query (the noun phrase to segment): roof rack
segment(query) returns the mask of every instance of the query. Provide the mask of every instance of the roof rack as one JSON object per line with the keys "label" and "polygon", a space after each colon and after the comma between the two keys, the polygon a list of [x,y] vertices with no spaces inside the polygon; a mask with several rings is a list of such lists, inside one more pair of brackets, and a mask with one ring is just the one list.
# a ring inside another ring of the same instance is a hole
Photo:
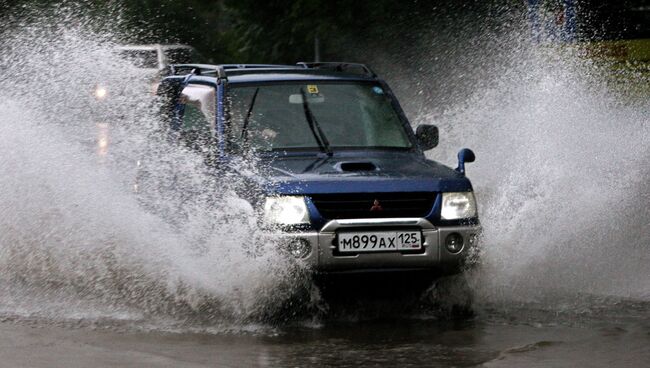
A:
{"label": "roof rack", "polygon": [[377,77],[376,73],[367,66],[359,63],[337,62],[300,62],[295,65],[267,64],[223,64],[219,65],[203,64],[174,64],[169,66],[169,75],[215,75],[222,80],[227,78],[227,71],[233,72],[233,74],[244,74],[248,72],[273,72],[279,70],[291,70],[295,71],[307,69],[311,69],[331,71],[347,73],[359,74],[373,78]]}
{"label": "roof rack", "polygon": [[169,66],[169,75],[176,75],[190,74],[199,75],[206,75],[215,74],[220,78],[226,78],[226,71],[230,71],[260,70],[287,69],[296,69],[295,65],[262,64],[222,64],[218,65],[204,64],[174,64]]}
{"label": "roof rack", "polygon": [[328,70],[340,72],[351,72],[360,71],[365,75],[375,78],[377,75],[374,71],[364,64],[359,63],[339,62],[298,62],[297,65],[307,69],[315,69]]}

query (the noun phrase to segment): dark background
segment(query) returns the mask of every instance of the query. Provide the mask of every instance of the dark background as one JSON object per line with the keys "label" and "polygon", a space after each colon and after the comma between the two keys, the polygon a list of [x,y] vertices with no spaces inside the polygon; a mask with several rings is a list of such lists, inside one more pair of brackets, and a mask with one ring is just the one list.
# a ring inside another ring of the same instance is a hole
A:
{"label": "dark background", "polygon": [[[297,0],[293,1],[273,0],[260,1],[252,0],[136,0],[104,1],[0,0],[3,20],[10,16],[16,21],[28,9],[39,8],[46,11],[55,7],[67,6],[105,17],[119,18],[121,30],[114,30],[122,42],[135,43],[181,43],[194,45],[207,62],[230,63],[262,62],[269,63],[294,63],[299,60],[312,60],[314,56],[314,38],[319,39],[322,60],[363,57],[349,52],[351,47],[362,46],[395,50],[412,43],[423,34],[452,31],[456,29],[497,32],[525,21],[526,0],[321,0]],[[583,40],[650,37],[646,30],[639,30],[639,24],[650,22],[637,10],[650,7],[650,0],[629,0],[615,1],[593,0],[577,0],[579,16],[579,37]],[[546,6],[558,6],[562,0],[548,0]],[[107,19],[106,26],[112,23]]]}

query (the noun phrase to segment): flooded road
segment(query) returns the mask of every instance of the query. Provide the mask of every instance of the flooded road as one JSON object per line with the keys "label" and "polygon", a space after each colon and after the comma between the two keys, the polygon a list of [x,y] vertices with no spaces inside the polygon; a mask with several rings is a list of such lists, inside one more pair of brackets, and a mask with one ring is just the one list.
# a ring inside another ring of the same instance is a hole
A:
{"label": "flooded road", "polygon": [[[555,316],[548,312],[538,313],[539,320],[531,319],[527,309],[505,314],[485,311],[475,318],[458,320],[393,318],[370,321],[332,321],[314,325],[299,325],[269,328],[251,326],[248,332],[213,334],[203,333],[174,333],[155,331],[139,331],[103,326],[70,326],[6,321],[0,324],[0,367],[85,367],[89,366],[152,367],[356,367],[361,366],[443,367],[646,367],[650,362],[650,317],[647,304],[629,305],[620,303],[615,306],[617,316],[570,316]],[[518,313],[524,319],[517,320]]]}

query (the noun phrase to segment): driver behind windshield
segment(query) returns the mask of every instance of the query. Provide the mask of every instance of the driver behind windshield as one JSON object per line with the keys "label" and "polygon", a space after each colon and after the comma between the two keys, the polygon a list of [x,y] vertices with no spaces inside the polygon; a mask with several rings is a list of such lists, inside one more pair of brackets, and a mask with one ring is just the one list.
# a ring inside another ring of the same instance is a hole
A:
{"label": "driver behind windshield", "polygon": [[366,148],[410,148],[411,144],[402,122],[380,85],[366,83],[320,83],[313,82],[308,84],[297,84],[266,85],[255,87],[236,87],[231,90],[230,97],[231,140],[238,147],[246,146],[259,151],[286,150],[319,150]]}

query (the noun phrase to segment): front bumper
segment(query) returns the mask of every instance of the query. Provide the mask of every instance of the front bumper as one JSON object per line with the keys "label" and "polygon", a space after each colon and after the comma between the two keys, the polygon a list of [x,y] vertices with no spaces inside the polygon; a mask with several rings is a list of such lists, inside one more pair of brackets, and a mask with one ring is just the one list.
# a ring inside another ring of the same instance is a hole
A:
{"label": "front bumper", "polygon": [[[437,227],[424,218],[383,218],[379,219],[357,219],[335,220],[329,221],[320,231],[276,234],[280,244],[286,244],[297,238],[302,239],[309,243],[310,252],[301,260],[315,271],[329,273],[374,271],[429,270],[442,275],[458,273],[467,260],[476,253],[477,240],[481,230],[480,225]],[[423,250],[418,253],[395,252],[377,253],[341,254],[337,253],[337,235],[339,231],[352,231],[356,230],[363,231],[408,230],[420,230],[423,238]],[[454,233],[460,234],[464,240],[463,248],[457,253],[450,252],[445,246],[445,240],[448,235]]]}

